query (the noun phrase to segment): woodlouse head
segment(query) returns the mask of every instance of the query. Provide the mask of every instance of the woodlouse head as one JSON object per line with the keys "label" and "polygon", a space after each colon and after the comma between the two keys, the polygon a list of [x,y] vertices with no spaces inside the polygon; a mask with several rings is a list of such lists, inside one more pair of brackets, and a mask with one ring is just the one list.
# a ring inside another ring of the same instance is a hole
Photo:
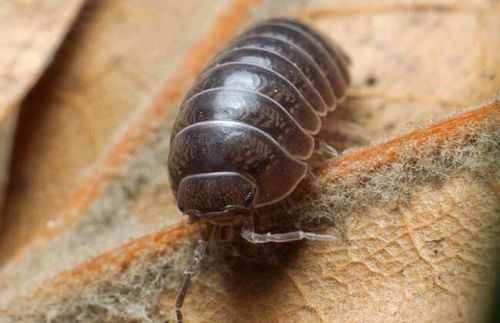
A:
{"label": "woodlouse head", "polygon": [[253,207],[253,203],[256,192],[256,185],[254,181],[238,173],[232,172],[214,172],[212,173],[198,174],[185,177],[180,183],[177,192],[177,201],[179,209],[185,214],[189,216],[192,222],[201,221],[206,221],[219,224],[221,223],[232,222],[240,220],[242,216],[249,215]]}

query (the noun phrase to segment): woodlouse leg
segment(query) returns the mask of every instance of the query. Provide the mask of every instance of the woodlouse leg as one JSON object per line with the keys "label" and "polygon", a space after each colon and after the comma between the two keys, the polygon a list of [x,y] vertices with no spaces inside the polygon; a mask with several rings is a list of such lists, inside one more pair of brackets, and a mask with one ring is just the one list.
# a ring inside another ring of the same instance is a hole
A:
{"label": "woodlouse leg", "polygon": [[257,244],[260,243],[267,243],[272,242],[279,243],[283,243],[301,240],[305,239],[309,240],[322,241],[333,241],[338,240],[338,237],[334,235],[326,235],[313,233],[309,232],[300,231],[293,231],[285,233],[274,233],[268,232],[264,234],[261,234],[249,231],[243,229],[241,233],[242,236],[246,241]]}
{"label": "woodlouse leg", "polygon": [[307,174],[307,175],[310,179],[309,184],[310,182],[310,188],[311,192],[315,193],[319,193],[323,190],[322,189],[320,185],[318,177],[314,172],[311,167],[308,167]]}
{"label": "woodlouse leg", "polygon": [[319,142],[319,146],[317,150],[317,153],[329,159],[338,157],[339,155],[338,151],[332,146],[325,141],[324,140],[320,140]]}
{"label": "woodlouse leg", "polygon": [[176,296],[175,313],[177,323],[183,323],[182,306],[188,290],[191,284],[192,277],[197,271],[199,269],[200,263],[207,253],[208,241],[200,239],[195,250],[194,255],[192,261],[183,272],[183,280],[179,289]]}
{"label": "woodlouse leg", "polygon": [[269,232],[261,234],[255,232],[255,229],[253,225],[253,221],[249,220],[244,222],[241,233],[242,238],[251,243],[259,244],[260,243],[271,243],[269,242],[282,243],[291,242],[305,239],[309,240],[322,241],[334,241],[340,239],[335,235],[326,235],[313,233],[309,232],[305,232],[300,230],[283,233],[273,233]]}

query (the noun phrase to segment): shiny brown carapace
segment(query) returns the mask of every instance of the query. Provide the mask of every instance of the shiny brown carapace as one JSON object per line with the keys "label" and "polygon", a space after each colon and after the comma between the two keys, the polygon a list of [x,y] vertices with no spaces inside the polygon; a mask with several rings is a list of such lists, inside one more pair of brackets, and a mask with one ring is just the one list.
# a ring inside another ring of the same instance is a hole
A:
{"label": "shiny brown carapace", "polygon": [[[291,194],[310,169],[308,162],[315,148],[315,136],[321,129],[323,117],[345,98],[346,90],[350,82],[349,67],[350,59],[340,47],[303,23],[287,18],[275,18],[258,23],[240,35],[206,67],[194,84],[181,105],[172,133],[168,167],[171,185],[180,211],[188,216],[191,221],[218,227],[226,227],[238,223],[242,224],[241,237],[251,243],[288,242],[304,239],[330,241],[337,237],[301,231],[281,233],[256,233],[253,223],[256,209],[281,201]],[[183,322],[182,306],[192,277],[207,250],[208,229],[205,225],[201,231],[202,235],[195,252],[193,261],[184,272],[184,278],[176,298],[176,318],[178,323]]]}
{"label": "shiny brown carapace", "polygon": [[344,98],[350,78],[348,69],[350,62],[343,50],[303,23],[288,18],[276,18],[261,22],[243,33],[213,60],[199,77],[181,105],[173,130],[168,166],[172,187],[180,210],[194,221],[205,220],[215,223],[220,219],[225,222],[233,216],[283,200],[291,193],[306,175],[308,168],[307,162],[315,148],[314,137],[321,128],[321,118],[336,107],[337,103]]}

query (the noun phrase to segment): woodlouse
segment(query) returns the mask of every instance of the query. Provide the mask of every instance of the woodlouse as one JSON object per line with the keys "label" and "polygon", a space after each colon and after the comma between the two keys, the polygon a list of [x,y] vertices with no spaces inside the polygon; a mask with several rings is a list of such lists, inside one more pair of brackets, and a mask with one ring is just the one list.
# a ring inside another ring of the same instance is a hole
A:
{"label": "woodlouse", "polygon": [[[180,211],[189,216],[191,222],[208,223],[220,226],[243,222],[242,237],[251,242],[284,242],[302,239],[327,240],[333,237],[299,231],[277,234],[259,234],[254,232],[252,217],[255,209],[280,201],[287,197],[305,177],[309,167],[307,163],[315,147],[315,136],[321,128],[321,118],[334,109],[338,103],[344,99],[350,80],[349,69],[350,59],[341,48],[304,23],[288,18],[272,18],[256,24],[233,40],[230,45],[217,56],[201,74],[181,105],[172,133],[168,165],[171,185]],[[183,283],[178,295],[176,305],[177,321],[182,322],[181,308],[193,271],[205,253],[207,244],[205,236],[199,242],[193,264],[185,271]]]}

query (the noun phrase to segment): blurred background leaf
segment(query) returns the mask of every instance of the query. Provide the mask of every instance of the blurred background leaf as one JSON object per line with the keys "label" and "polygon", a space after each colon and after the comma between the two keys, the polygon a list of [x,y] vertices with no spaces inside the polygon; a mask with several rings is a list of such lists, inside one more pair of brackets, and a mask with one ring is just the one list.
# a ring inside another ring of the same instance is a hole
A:
{"label": "blurred background leaf", "polygon": [[[0,73],[0,205],[3,201],[4,190],[8,179],[7,175],[11,151],[11,146],[22,100],[38,80],[46,67],[50,64],[55,53],[82,6],[84,0],[72,0],[58,3],[51,1],[5,1],[0,4],[0,17],[3,26],[0,32],[0,65],[2,69]],[[0,223],[7,220],[5,215],[0,218]]]}

